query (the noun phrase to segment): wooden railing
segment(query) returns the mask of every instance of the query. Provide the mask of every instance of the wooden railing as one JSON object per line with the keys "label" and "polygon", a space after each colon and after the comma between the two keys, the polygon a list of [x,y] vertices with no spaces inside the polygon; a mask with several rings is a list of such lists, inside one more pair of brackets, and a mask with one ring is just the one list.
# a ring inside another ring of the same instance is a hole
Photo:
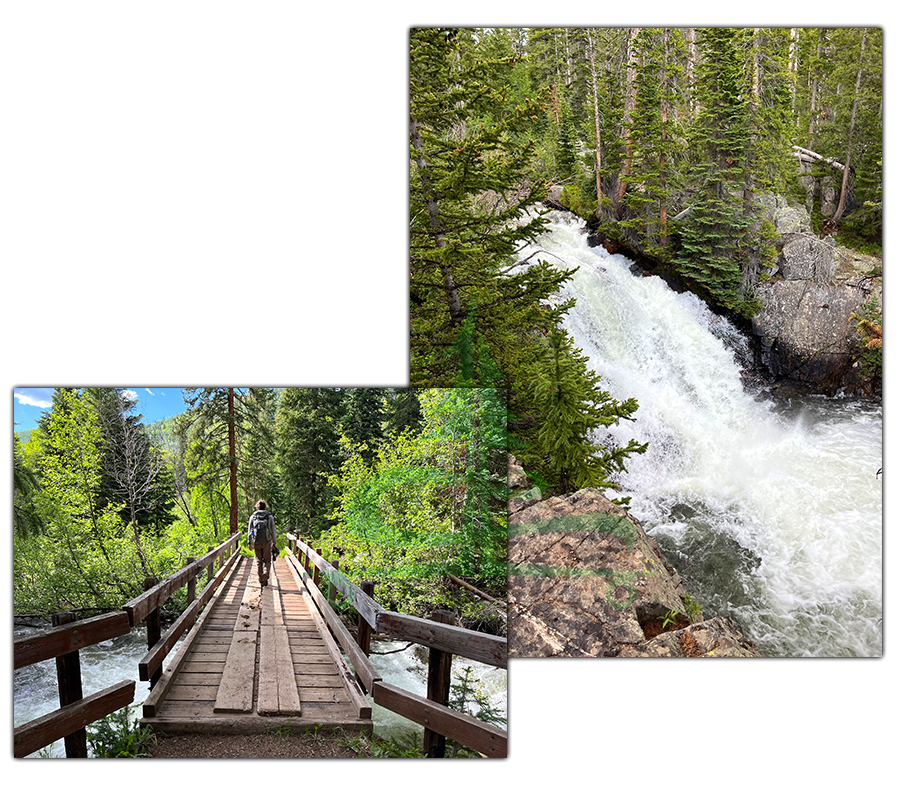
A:
{"label": "wooden railing", "polygon": [[[447,707],[451,654],[506,669],[507,638],[459,628],[437,620],[427,620],[385,610],[367,591],[367,585],[357,586],[297,536],[287,534],[290,546],[285,552],[298,577],[304,581],[327,626],[352,665],[358,682],[377,704],[422,725],[426,731],[426,752],[433,757],[442,755],[445,736],[490,758],[507,756],[507,731]],[[161,582],[147,583],[145,591],[119,610],[77,622],[71,612],[54,615],[54,628],[14,641],[14,670],[56,657],[61,708],[14,729],[14,757],[23,757],[63,738],[67,757],[87,757],[86,726],[134,702],[135,681],[123,681],[86,697],[82,697],[79,652],[82,648],[127,634],[140,623],[147,622],[148,654],[138,663],[139,679],[157,686],[165,657],[192,625],[233,566],[238,562],[241,533],[237,533]],[[427,646],[430,650],[429,695],[426,699],[386,682],[368,657],[368,639],[372,631]],[[358,637],[355,641],[319,587],[321,581],[327,583],[332,603],[338,591],[355,608],[360,617]],[[187,588],[188,606],[163,635],[160,630],[160,611],[168,599],[181,588]],[[197,576],[206,568],[206,583],[199,596],[195,595]]]}
{"label": "wooden railing", "polygon": [[[320,550],[314,550],[297,535],[287,534],[290,546],[286,551],[289,560],[305,583],[329,628],[352,665],[359,683],[376,704],[399,714],[425,728],[426,755],[439,757],[443,754],[444,738],[449,738],[488,757],[507,757],[507,731],[448,707],[450,654],[506,669],[507,665],[507,638],[461,628],[436,620],[428,620],[385,610],[371,595],[371,590],[355,584],[342,574],[336,565],[324,559]],[[422,644],[430,649],[428,698],[424,698],[386,682],[368,657],[368,637],[373,632],[386,634],[398,639]],[[359,615],[359,632],[355,641],[319,587],[322,581],[327,582],[332,598],[339,592]]]}
{"label": "wooden railing", "polygon": [[[141,622],[147,621],[148,654],[139,664],[139,679],[156,682],[163,660],[212,594],[237,556],[238,539],[242,536],[238,532],[196,561],[191,561],[179,571],[158,583],[146,584],[146,591],[117,611],[76,622],[72,612],[61,612],[53,616],[53,629],[20,638],[14,642],[14,670],[56,657],[61,708],[14,729],[14,758],[23,757],[63,738],[67,757],[87,757],[86,726],[134,702],[135,681],[123,681],[83,698],[79,652],[82,648],[127,634]],[[182,587],[187,587],[189,606],[164,635],[160,635],[160,611],[166,600]],[[205,567],[207,571],[207,583],[199,598],[194,595],[197,576]],[[224,565],[213,571],[232,545],[235,550]]]}

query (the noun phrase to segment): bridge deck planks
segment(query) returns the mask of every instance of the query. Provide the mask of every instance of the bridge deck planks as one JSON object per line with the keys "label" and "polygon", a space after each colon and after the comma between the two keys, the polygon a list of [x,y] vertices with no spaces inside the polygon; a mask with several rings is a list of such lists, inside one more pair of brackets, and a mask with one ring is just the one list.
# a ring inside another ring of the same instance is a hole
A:
{"label": "bridge deck planks", "polygon": [[[267,588],[260,589],[253,560],[242,561],[230,583],[224,588],[205,625],[196,638],[156,715],[141,722],[164,732],[261,732],[267,729],[287,727],[296,731],[311,726],[342,727],[348,730],[371,728],[370,708],[359,709],[359,687],[347,683],[346,666],[335,662],[335,655],[321,637],[321,628],[311,614],[310,606],[290,572],[288,562],[280,558],[274,562],[274,571]],[[248,684],[253,686],[249,707],[235,699]],[[251,670],[247,651],[253,649]]]}

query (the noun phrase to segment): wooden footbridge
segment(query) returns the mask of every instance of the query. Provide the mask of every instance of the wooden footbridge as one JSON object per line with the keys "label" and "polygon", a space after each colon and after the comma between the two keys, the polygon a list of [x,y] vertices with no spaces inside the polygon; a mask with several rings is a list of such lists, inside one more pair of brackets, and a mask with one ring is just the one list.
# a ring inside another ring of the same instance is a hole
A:
{"label": "wooden footbridge", "polygon": [[[73,617],[56,616],[53,629],[14,642],[14,669],[55,656],[60,685],[60,709],[14,730],[14,755],[21,757],[64,737],[67,756],[87,756],[84,726],[134,702],[134,681],[125,681],[84,699],[81,692],[78,652],[83,647],[124,634],[144,622],[148,631],[148,653],[138,664],[139,679],[150,683],[150,692],[143,704],[142,725],[168,733],[246,733],[317,727],[365,730],[372,728],[372,701],[424,726],[424,748],[427,755],[442,757],[445,736],[490,757],[507,756],[507,731],[446,707],[450,689],[450,661],[454,654],[506,669],[506,638],[470,631],[436,620],[426,620],[387,611],[374,600],[368,585],[357,586],[340,573],[337,562],[327,562],[298,537],[288,534],[289,545],[274,563],[268,586],[260,587],[254,561],[238,552],[242,534],[237,534],[160,583],[146,583],[147,591],[118,611],[75,623]],[[428,696],[422,697],[386,683],[369,658],[369,639],[373,631],[425,645],[430,651]],[[187,589],[188,608],[162,635],[159,609],[178,590]],[[334,609],[336,594],[358,614],[358,633],[354,638]],[[197,597],[197,578],[206,570],[206,584]]]}

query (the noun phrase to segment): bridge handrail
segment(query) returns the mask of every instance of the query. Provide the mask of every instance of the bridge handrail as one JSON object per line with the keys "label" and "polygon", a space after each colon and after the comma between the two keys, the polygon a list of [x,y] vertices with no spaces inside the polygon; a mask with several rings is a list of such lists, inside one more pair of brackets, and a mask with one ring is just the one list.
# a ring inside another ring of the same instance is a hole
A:
{"label": "bridge handrail", "polygon": [[[88,646],[122,636],[159,609],[172,594],[190,582],[204,568],[209,566],[233,543],[238,548],[239,531],[197,560],[187,565],[126,604],[122,609],[79,621],[63,622],[53,628],[14,640],[13,671],[53,658],[65,658]],[[14,757],[23,757],[59,739],[83,732],[87,725],[133,703],[136,683],[132,680],[121,682],[83,698],[65,703],[58,709],[14,728]],[[153,664],[161,661],[177,640],[170,629],[165,637],[157,643],[139,665],[140,679],[146,680]],[[183,629],[193,621],[200,606],[207,600],[227,569],[227,563],[175,623]],[[80,666],[75,670],[76,690],[80,695]],[[70,748],[67,740],[67,756]]]}
{"label": "bridge handrail", "polygon": [[[353,638],[293,551],[289,548],[286,552],[298,580],[302,579],[312,599],[319,609],[326,624],[339,643],[354,669],[358,682],[377,704],[410,720],[441,736],[448,737],[489,757],[506,757],[508,734],[504,729],[482,721],[428,698],[417,695],[384,681],[382,675]],[[468,631],[429,621],[424,622],[435,627],[444,625],[446,629],[462,632]],[[398,618],[416,621],[420,619],[394,613],[382,613]],[[505,657],[501,667],[506,668]],[[495,638],[503,641],[505,646],[505,638]],[[315,557],[324,562],[320,555]]]}
{"label": "bridge handrail", "polygon": [[23,637],[14,641],[14,671],[45,660],[62,656],[85,647],[129,633],[131,629],[128,616],[124,611],[116,611],[59,626]]}
{"label": "bridge handrail", "polygon": [[171,595],[184,586],[201,570],[205,568],[220,555],[242,535],[240,531],[232,535],[228,539],[199,559],[186,565],[177,571],[124,605],[123,610],[127,612],[132,626],[136,626],[152,612],[162,606]]}
{"label": "bridge handrail", "polygon": [[461,628],[387,610],[370,597],[299,537],[288,533],[287,538],[315,564],[321,573],[336,590],[342,594],[376,632],[388,634],[412,642],[416,642],[490,665],[503,668],[507,667],[507,638]]}
{"label": "bridge handrail", "polygon": [[226,561],[213,578],[208,581],[199,597],[193,600],[175,622],[171,624],[157,642],[151,647],[146,655],[138,663],[140,681],[150,681],[152,676],[160,668],[169,652],[174,648],[184,632],[192,626],[203,607],[210,599],[223,580],[226,574],[240,555],[237,549]]}

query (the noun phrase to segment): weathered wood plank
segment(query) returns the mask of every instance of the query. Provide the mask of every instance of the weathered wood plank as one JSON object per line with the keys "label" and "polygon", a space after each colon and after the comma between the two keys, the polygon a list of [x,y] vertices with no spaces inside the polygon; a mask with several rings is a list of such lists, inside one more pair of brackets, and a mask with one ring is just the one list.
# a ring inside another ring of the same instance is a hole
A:
{"label": "weathered wood plank", "polygon": [[[223,567],[205,587],[198,598],[192,602],[166,633],[139,663],[139,676],[142,681],[148,681],[150,677],[162,664],[165,658],[174,647],[184,633],[193,623],[203,606],[212,598],[228,571],[228,567]],[[195,564],[202,564],[202,560]]]}
{"label": "weathered wood plank", "polygon": [[127,634],[132,630],[127,613],[121,611],[117,611],[55,627],[56,628],[15,640],[14,645],[14,670],[48,659],[64,655],[87,646]]}
{"label": "weathered wood plank", "polygon": [[295,716],[301,714],[301,705],[291,659],[290,648],[284,626],[264,622],[260,630],[259,687],[257,705],[257,712],[261,715],[274,715]]}
{"label": "weathered wood plank", "polygon": [[[302,569],[298,569],[296,559],[289,557],[290,570],[304,600],[308,602],[308,611],[311,618],[317,626],[327,626],[325,633],[321,635],[323,639],[330,639],[327,629],[332,630],[349,658],[358,678],[367,692],[371,693],[371,685],[382,678],[334,612],[321,592]],[[339,657],[342,664],[344,658]]]}
{"label": "weathered wood plank", "polygon": [[185,684],[184,680],[179,680],[172,688],[167,697],[166,703],[180,701],[200,701],[209,703],[215,701],[217,697],[218,685],[193,685]]}
{"label": "weathered wood plank", "polygon": [[20,758],[28,755],[134,702],[135,681],[122,681],[110,687],[18,727],[14,731],[14,757]]}
{"label": "weathered wood plank", "polygon": [[428,620],[391,612],[382,612],[378,617],[377,631],[405,640],[418,643],[462,656],[469,659],[506,669],[508,648],[506,637],[500,637]]}
{"label": "weathered wood plank", "polygon": [[305,673],[297,674],[295,671],[295,679],[299,688],[335,688],[343,686],[342,678],[335,673],[327,674],[313,674]]}
{"label": "weathered wood plank", "polygon": [[[304,596],[310,603],[310,612],[320,627],[320,634],[334,662],[338,672],[345,679],[345,689],[351,702],[358,710],[359,718],[371,718],[372,711],[371,706],[357,683],[356,677],[344,660],[340,650],[331,635],[325,621],[313,612],[312,599],[307,592]],[[342,644],[346,644],[344,649],[352,661],[360,660],[362,666],[369,662],[359,651],[354,639],[343,628],[338,619],[338,625],[344,632],[342,639]],[[354,656],[353,648],[358,649]]]}
{"label": "weathered wood plank", "polygon": [[204,628],[223,593],[227,592],[236,573],[240,570],[239,562],[236,557],[229,564],[229,569],[225,580],[219,586],[178,649],[157,683],[151,690],[143,705],[143,714],[145,718],[155,716],[166,696],[175,678],[188,661],[192,645]]}
{"label": "weathered wood plank", "polygon": [[214,713],[248,713],[252,711],[254,676],[258,635],[256,631],[236,631],[226,661],[221,683],[217,692]]}
{"label": "weathered wood plank", "polygon": [[503,730],[389,684],[380,682],[375,684],[373,692],[373,700],[380,706],[398,713],[404,717],[473,749],[488,757],[503,758],[507,757],[507,732]]}

